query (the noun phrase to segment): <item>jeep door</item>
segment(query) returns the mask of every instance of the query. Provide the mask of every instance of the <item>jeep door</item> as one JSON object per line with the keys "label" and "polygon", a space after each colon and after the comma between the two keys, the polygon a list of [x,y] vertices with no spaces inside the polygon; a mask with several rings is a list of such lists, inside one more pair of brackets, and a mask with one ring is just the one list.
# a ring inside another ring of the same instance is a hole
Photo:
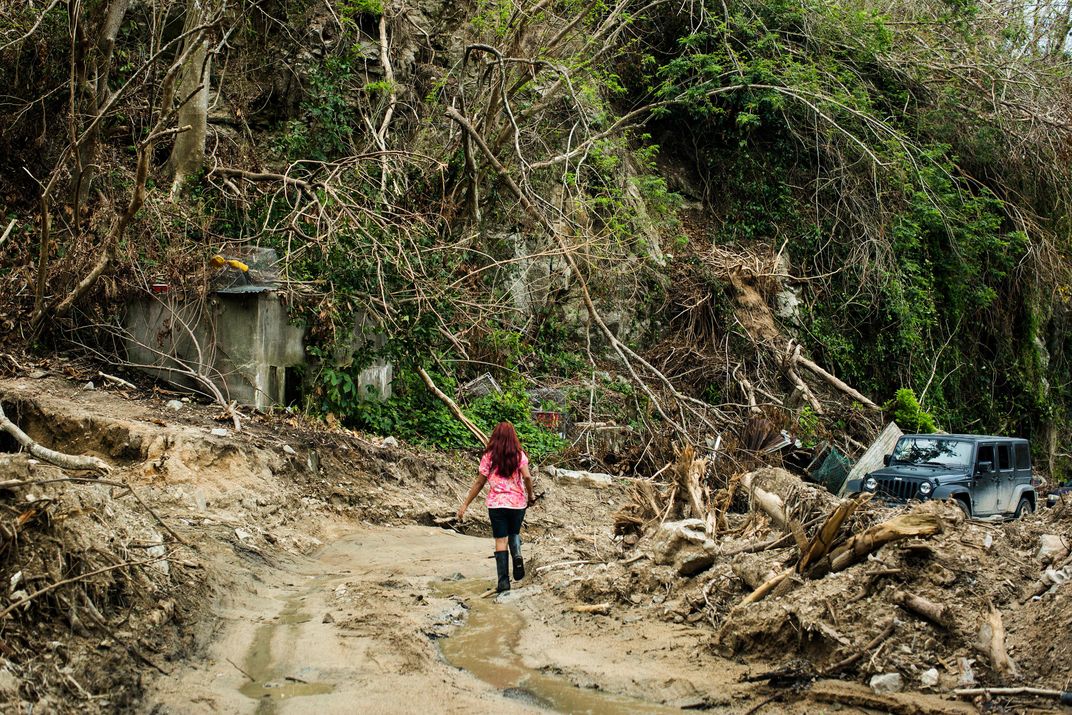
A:
{"label": "jeep door", "polygon": [[1015,506],[1010,504],[1015,484],[1015,474],[1013,462],[1013,448],[1011,442],[996,444],[995,449],[997,459],[995,477],[995,505],[993,511],[997,513],[1010,512]]}
{"label": "jeep door", "polygon": [[994,514],[997,509],[997,485],[998,479],[995,443],[981,443],[977,446],[976,455],[976,460],[972,482],[971,495],[973,516],[988,516]]}

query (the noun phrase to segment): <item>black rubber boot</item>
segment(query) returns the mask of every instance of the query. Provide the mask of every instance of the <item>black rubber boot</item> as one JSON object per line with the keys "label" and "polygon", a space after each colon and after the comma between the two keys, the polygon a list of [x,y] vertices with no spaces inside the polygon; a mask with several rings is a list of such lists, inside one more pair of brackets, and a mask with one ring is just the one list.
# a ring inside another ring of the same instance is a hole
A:
{"label": "black rubber boot", "polygon": [[499,594],[510,590],[509,555],[509,551],[496,551],[495,555],[497,576],[498,578],[496,590]]}
{"label": "black rubber boot", "polygon": [[520,580],[524,578],[525,574],[525,569],[523,559],[521,552],[521,542],[519,534],[508,536],[508,544],[513,563],[513,580]]}

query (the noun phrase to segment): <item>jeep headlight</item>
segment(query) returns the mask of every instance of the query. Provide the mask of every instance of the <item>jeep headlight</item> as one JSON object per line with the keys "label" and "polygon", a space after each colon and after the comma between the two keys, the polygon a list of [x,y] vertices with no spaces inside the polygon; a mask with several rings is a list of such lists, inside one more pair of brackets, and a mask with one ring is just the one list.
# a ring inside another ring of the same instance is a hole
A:
{"label": "jeep headlight", "polygon": [[864,483],[864,488],[868,491],[876,491],[878,484],[877,480],[873,477],[868,477]]}
{"label": "jeep headlight", "polygon": [[930,494],[932,490],[932,485],[928,482],[922,482],[919,487],[919,493],[924,496],[926,496]]}

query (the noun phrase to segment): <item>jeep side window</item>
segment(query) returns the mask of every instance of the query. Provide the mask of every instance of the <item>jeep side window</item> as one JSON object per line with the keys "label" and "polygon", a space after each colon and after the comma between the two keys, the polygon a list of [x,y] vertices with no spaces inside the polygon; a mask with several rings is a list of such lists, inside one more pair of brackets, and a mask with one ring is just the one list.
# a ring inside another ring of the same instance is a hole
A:
{"label": "jeep side window", "polygon": [[976,466],[984,462],[989,462],[992,466],[994,463],[994,450],[993,445],[979,445],[977,452]]}
{"label": "jeep side window", "polygon": [[1007,471],[1011,469],[1011,458],[1009,445],[1002,444],[997,446],[998,462],[998,469],[1001,471]]}
{"label": "jeep side window", "polygon": [[1015,446],[1015,455],[1016,469],[1021,470],[1025,470],[1030,468],[1030,451],[1028,445],[1023,443],[1017,443]]}

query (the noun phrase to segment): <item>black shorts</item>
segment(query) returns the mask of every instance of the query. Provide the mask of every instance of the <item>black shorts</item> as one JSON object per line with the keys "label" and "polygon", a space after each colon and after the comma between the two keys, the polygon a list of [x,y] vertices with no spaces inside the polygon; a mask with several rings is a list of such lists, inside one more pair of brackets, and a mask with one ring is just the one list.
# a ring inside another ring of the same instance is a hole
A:
{"label": "black shorts", "polygon": [[513,535],[519,534],[526,510],[525,508],[516,509],[512,508],[488,508],[488,511],[494,538],[504,538]]}

